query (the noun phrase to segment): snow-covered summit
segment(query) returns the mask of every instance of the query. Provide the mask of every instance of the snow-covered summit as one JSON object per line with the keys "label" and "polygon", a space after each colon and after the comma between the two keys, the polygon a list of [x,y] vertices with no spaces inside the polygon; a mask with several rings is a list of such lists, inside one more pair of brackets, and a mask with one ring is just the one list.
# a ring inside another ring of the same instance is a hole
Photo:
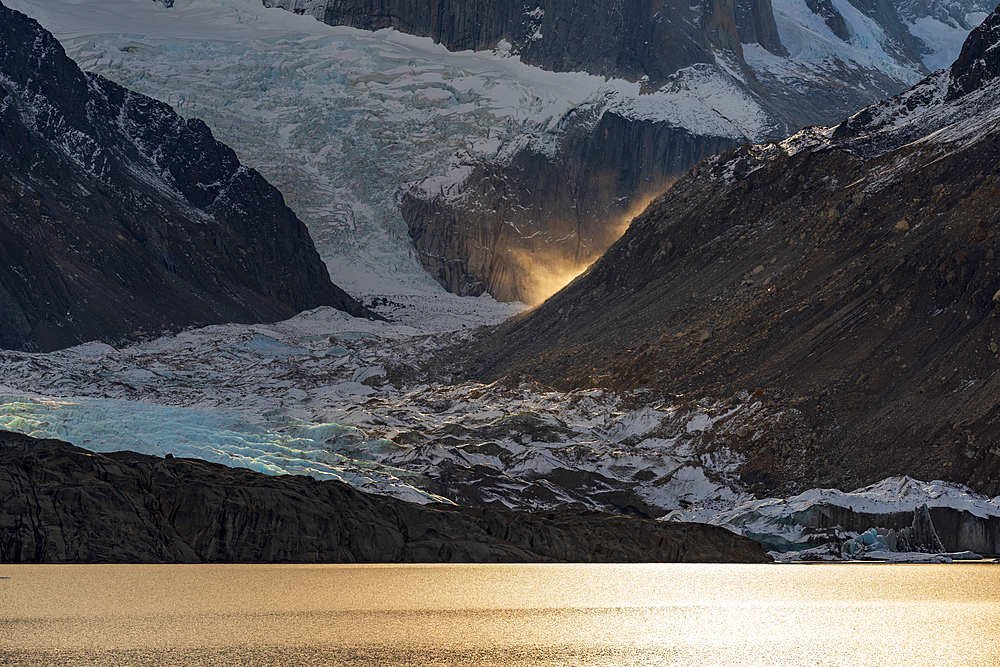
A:
{"label": "snow-covered summit", "polygon": [[[811,130],[814,145],[822,145],[828,140],[845,149],[867,158],[884,154],[911,142],[923,139],[938,144],[952,144],[973,139],[993,127],[1000,111],[1000,13],[995,10],[980,26],[971,31],[957,60],[948,68],[937,71],[901,94],[863,109],[821,137]],[[788,147],[802,141],[791,140]]]}

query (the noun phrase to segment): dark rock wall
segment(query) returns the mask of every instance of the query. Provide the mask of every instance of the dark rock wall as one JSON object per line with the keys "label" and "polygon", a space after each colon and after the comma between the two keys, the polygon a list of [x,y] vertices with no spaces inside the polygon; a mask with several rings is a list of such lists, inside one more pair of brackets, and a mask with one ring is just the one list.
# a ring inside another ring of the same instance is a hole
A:
{"label": "dark rock wall", "polygon": [[781,42],[774,16],[771,0],[736,0],[734,7],[734,16],[740,41],[744,44],[758,43],[774,55],[785,56],[790,54]]}
{"label": "dark rock wall", "polygon": [[[707,0],[704,7],[685,2],[664,2],[660,0],[540,0],[533,2],[480,0],[269,0],[265,4],[310,14],[331,25],[344,25],[370,30],[391,27],[409,34],[430,37],[453,51],[493,49],[502,40],[508,41],[524,62],[554,71],[581,71],[636,80],[646,75],[654,88],[679,69],[697,63],[714,63],[711,45],[740,52],[731,0]],[[747,20],[763,46],[778,53],[781,47],[772,15],[767,16],[768,0],[748,0]]]}
{"label": "dark rock wall", "polygon": [[427,271],[450,291],[464,295],[478,295],[487,292],[499,300],[538,303],[554,291],[548,284],[554,277],[578,273],[597,258],[623,232],[629,218],[639,212],[649,198],[663,191],[672,181],[700,159],[735,145],[731,138],[694,135],[665,122],[633,121],[614,113],[604,113],[594,127],[567,137],[555,157],[529,148],[517,153],[508,164],[478,163],[460,192],[428,193],[415,190],[403,194],[400,207],[413,242]]}
{"label": "dark rock wall", "polygon": [[160,459],[128,452],[99,455],[59,442],[0,432],[0,563],[387,562],[769,562],[758,544],[717,527],[688,524],[671,524],[594,512],[511,513],[497,510],[422,506],[365,494],[338,482],[322,482],[303,476],[274,477],[191,459]]}
{"label": "dark rock wall", "polygon": [[129,91],[98,76],[81,73],[54,38],[33,21],[0,5],[0,278],[0,347],[49,350],[95,339],[118,340],[187,326],[232,321],[275,321],[324,304],[362,316],[369,313],[331,282],[305,227],[284,204],[282,196],[255,171],[241,165],[232,150],[215,140],[203,122],[179,118],[169,106]]}

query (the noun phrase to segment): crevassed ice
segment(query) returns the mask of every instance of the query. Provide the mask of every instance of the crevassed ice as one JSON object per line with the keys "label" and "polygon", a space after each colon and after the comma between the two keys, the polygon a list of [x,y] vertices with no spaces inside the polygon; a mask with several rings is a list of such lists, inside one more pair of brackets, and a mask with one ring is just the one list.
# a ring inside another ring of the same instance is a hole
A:
{"label": "crevassed ice", "polygon": [[[440,292],[414,255],[395,197],[400,186],[443,174],[471,158],[490,157],[528,137],[540,147],[554,142],[566,113],[582,105],[614,106],[621,113],[670,121],[695,133],[756,139],[767,133],[765,113],[721,72],[680,72],[678,89],[640,97],[639,84],[580,73],[553,73],[525,65],[501,51],[452,53],[428,40],[386,30],[373,33],[327,25],[249,0],[178,0],[170,10],[147,0],[11,0],[11,6],[36,17],[61,40],[68,53],[80,66],[170,104],[183,116],[203,118],[219,139],[235,148],[243,162],[260,170],[283,194],[308,227],[336,282],[354,293]],[[687,84],[704,89],[694,96]]]}
{"label": "crevassed ice", "polygon": [[[430,335],[405,325],[356,320],[330,308],[319,308],[287,321],[268,325],[217,325],[118,349],[100,342],[46,354],[0,351],[0,428],[39,437],[57,438],[94,451],[132,450],[148,454],[194,457],[273,474],[307,474],[322,479],[339,479],[361,489],[419,502],[443,501],[428,491],[424,474],[432,476],[442,465],[490,466],[523,486],[554,468],[592,472],[627,483],[643,470],[650,501],[667,508],[678,502],[697,503],[743,498],[733,475],[740,457],[719,452],[703,458],[694,442],[721,420],[753,417],[760,404],[746,404],[741,414],[701,406],[621,408],[636,399],[601,390],[559,393],[528,382],[516,387],[470,383],[447,386],[414,383],[401,387],[379,382],[389,366],[403,366],[443,345],[464,341],[468,330]],[[511,455],[505,456],[462,446],[491,441]],[[464,433],[484,428],[492,430],[473,439],[446,437],[457,427]],[[404,445],[403,433],[421,433],[426,445]],[[438,300],[428,296],[423,308],[433,310]]]}
{"label": "crevassed ice", "polygon": [[39,438],[59,439],[96,452],[131,451],[160,457],[169,454],[179,457],[195,458],[272,475],[291,474],[308,475],[321,480],[337,480],[367,491],[420,503],[451,501],[413,486],[409,480],[415,475],[403,470],[353,459],[336,452],[338,446],[363,442],[364,436],[355,429],[334,424],[318,424],[286,419],[283,426],[255,423],[252,416],[212,409],[166,406],[123,400],[82,398],[62,399],[38,399],[16,396],[0,396],[0,429],[15,431]]}

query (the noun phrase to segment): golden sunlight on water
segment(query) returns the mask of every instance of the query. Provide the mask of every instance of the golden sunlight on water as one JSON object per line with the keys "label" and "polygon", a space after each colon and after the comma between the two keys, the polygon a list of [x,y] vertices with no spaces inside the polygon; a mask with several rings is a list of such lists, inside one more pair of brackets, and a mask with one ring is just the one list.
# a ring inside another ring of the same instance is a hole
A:
{"label": "golden sunlight on water", "polygon": [[994,667],[1000,663],[1000,566],[986,565],[870,565],[536,565],[338,566],[254,565],[128,566],[0,566],[0,606],[0,665],[373,665],[596,666],[840,665]]}

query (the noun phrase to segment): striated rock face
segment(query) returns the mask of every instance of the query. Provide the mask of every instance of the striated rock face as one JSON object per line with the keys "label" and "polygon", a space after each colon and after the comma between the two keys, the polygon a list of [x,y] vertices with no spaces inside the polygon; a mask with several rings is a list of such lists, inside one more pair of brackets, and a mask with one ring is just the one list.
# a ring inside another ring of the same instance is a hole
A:
{"label": "striated rock face", "polygon": [[414,245],[430,274],[450,291],[463,295],[478,295],[487,292],[500,300],[538,304],[595,260],[623,233],[629,221],[654,195],[661,192],[694,161],[734,146],[734,140],[727,137],[699,136],[665,122],[633,121],[614,113],[604,113],[592,131],[581,131],[563,141],[556,156],[528,148],[517,153],[508,163],[478,162],[464,181],[432,190],[435,181],[426,182],[420,189],[404,192],[400,205]]}
{"label": "striated rock face", "polygon": [[495,510],[421,506],[359,492],[346,485],[300,476],[273,477],[191,459],[160,459],[129,452],[99,455],[59,442],[0,432],[0,563],[357,562],[769,562],[758,544],[720,528],[705,525],[664,523],[595,512],[510,513]]}
{"label": "striated rock face", "polygon": [[788,56],[788,51],[781,42],[774,16],[771,0],[736,0],[734,7],[734,14],[739,40],[743,44],[749,44],[758,43],[773,55]]}
{"label": "striated rock face", "polygon": [[[739,49],[733,19],[710,18],[703,28],[697,27],[701,17],[732,17],[731,0],[709,0],[705,8],[685,2],[663,2],[659,0],[597,0],[583,4],[577,0],[541,0],[531,3],[512,0],[324,0],[266,0],[265,4],[307,14],[331,25],[344,25],[369,30],[391,27],[406,33],[430,37],[453,51],[494,49],[502,39],[510,43],[523,62],[554,71],[581,71],[636,80],[646,75],[654,88],[676,70],[695,63],[713,63],[712,46]],[[764,33],[761,38],[780,49],[774,21],[757,12]],[[728,12],[716,9],[716,5],[730,5]]]}
{"label": "striated rock face", "polygon": [[280,194],[254,170],[241,165],[232,150],[216,141],[202,121],[180,119],[169,106],[129,91],[101,77],[81,72],[54,38],[31,19],[0,5],[0,239],[0,348],[51,350],[94,339],[115,341],[189,326],[231,321],[246,322],[279,320],[320,305],[334,306],[355,315],[371,315],[331,281],[304,226],[285,205]]}
{"label": "striated rock face", "polygon": [[[996,13],[969,38],[970,49],[951,70],[942,70],[905,94],[868,109],[836,128],[807,130],[783,143],[742,147],[703,162],[657,199],[591,269],[540,307],[498,331],[474,359],[491,379],[516,369],[561,388],[587,386],[654,387],[690,398],[753,400],[784,416],[778,421],[760,424],[751,439],[720,433],[717,443],[740,453],[742,478],[762,493],[817,487],[854,488],[898,474],[959,482],[992,497],[1000,493],[1000,428],[995,401],[1000,380],[998,229],[1000,79],[982,68],[997,47],[986,38],[1000,19]],[[953,99],[956,84],[977,76],[980,86]]]}

